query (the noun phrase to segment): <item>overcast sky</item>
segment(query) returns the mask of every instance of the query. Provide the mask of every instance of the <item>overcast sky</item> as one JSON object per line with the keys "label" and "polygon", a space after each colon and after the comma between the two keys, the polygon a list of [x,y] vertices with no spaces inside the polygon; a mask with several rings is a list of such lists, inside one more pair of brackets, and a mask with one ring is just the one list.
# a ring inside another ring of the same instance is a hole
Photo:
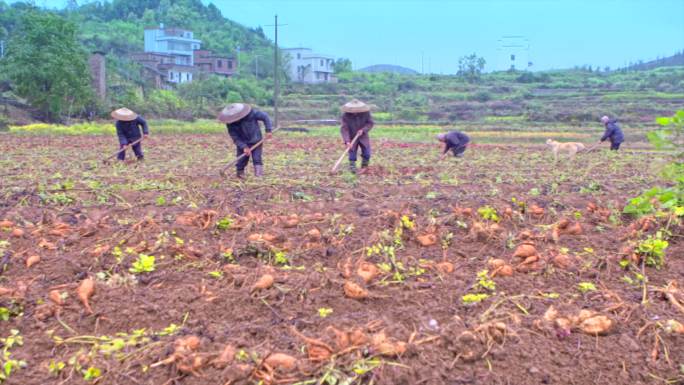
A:
{"label": "overcast sky", "polygon": [[[397,64],[420,71],[438,73],[452,73],[456,71],[459,57],[473,52],[487,60],[486,71],[505,69],[511,65],[511,54],[515,54],[516,68],[525,68],[530,61],[534,70],[571,67],[585,64],[618,67],[633,61],[654,59],[658,56],[668,56],[684,48],[684,0],[480,0],[476,1],[454,0],[348,0],[215,0],[214,4],[221,9],[224,16],[250,27],[263,26],[268,37],[273,38],[273,17],[277,12],[280,23],[286,24],[279,32],[280,45],[284,47],[303,46],[312,48],[318,52],[351,59],[355,69],[374,64]],[[67,0],[35,0],[36,4],[49,7],[63,7]],[[510,39],[503,36],[519,36]]]}

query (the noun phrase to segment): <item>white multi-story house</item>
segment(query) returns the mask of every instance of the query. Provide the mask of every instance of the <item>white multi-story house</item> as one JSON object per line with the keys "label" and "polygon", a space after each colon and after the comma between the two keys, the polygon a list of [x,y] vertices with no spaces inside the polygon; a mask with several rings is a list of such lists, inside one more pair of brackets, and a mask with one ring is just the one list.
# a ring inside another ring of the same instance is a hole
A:
{"label": "white multi-story house", "polygon": [[334,70],[333,68],[334,60],[333,56],[314,53],[310,48],[290,48],[282,50],[284,54],[288,55],[289,65],[288,72],[292,81],[306,83],[334,83],[338,80],[334,75]]}
{"label": "white multi-story house", "polygon": [[191,82],[196,69],[194,66],[194,51],[200,49],[201,44],[200,40],[194,39],[193,32],[178,28],[165,28],[163,24],[158,27],[146,28],[144,32],[144,52],[153,56],[163,56],[169,59],[164,63],[159,63],[159,68],[167,79],[163,80],[173,83],[180,83]]}

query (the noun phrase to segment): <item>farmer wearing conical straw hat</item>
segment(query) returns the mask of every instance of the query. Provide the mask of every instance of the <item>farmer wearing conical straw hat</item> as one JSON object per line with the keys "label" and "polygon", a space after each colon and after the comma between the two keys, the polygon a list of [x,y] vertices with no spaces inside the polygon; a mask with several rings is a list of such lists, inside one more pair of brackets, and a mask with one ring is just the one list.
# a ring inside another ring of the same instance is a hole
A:
{"label": "farmer wearing conical straw hat", "polygon": [[244,178],[244,171],[251,156],[254,167],[255,176],[259,177],[263,176],[262,150],[263,146],[258,146],[251,150],[249,149],[262,140],[262,133],[258,122],[260,121],[265,125],[266,139],[272,139],[272,124],[270,119],[266,113],[252,108],[249,104],[243,103],[234,103],[225,107],[218,115],[218,120],[226,124],[229,134],[237,148],[237,156],[245,155],[236,162],[237,178]]}
{"label": "farmer wearing conical straw hat", "polygon": [[[355,99],[342,106],[343,114],[341,120],[341,133],[345,147],[349,148],[350,171],[356,174],[356,164],[358,147],[361,146],[362,165],[362,169],[368,167],[371,156],[371,150],[370,139],[368,134],[374,125],[370,112],[370,107],[361,101]],[[360,136],[356,138],[358,133]]]}
{"label": "farmer wearing conical straw hat", "polygon": [[[142,117],[127,108],[120,108],[110,113],[116,121],[115,125],[121,151],[117,154],[117,158],[121,161],[125,161],[126,146],[132,144],[132,148],[138,160],[141,161],[144,159],[141,142],[141,138],[146,138],[150,135],[147,123]],[[142,137],[141,135],[142,128]]]}
{"label": "farmer wearing conical straw hat", "polygon": [[468,136],[464,133],[459,131],[452,131],[447,133],[441,133],[436,136],[437,140],[444,143],[444,148],[440,160],[442,160],[446,157],[450,149],[455,157],[462,157],[465,151],[470,140]]}

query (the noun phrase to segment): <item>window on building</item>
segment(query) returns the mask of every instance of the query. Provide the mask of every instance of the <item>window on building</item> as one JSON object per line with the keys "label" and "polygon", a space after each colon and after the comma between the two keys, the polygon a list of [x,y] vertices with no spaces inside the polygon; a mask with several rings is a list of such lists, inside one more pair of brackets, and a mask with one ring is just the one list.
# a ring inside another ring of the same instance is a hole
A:
{"label": "window on building", "polygon": [[301,59],[301,54],[299,53],[297,53],[297,59]]}
{"label": "window on building", "polygon": [[169,72],[168,78],[169,76],[169,81],[173,81],[174,75],[173,77],[173,72]]}
{"label": "window on building", "polygon": [[222,68],[222,60],[218,60],[217,62],[217,66],[218,68]]}
{"label": "window on building", "polygon": [[233,61],[228,61],[227,65],[228,69],[232,69],[233,67]]}
{"label": "window on building", "polygon": [[324,64],[324,60],[321,59],[320,62],[320,63],[321,68]]}
{"label": "window on building", "polygon": [[186,73],[186,80],[189,81],[190,81],[190,73]]}

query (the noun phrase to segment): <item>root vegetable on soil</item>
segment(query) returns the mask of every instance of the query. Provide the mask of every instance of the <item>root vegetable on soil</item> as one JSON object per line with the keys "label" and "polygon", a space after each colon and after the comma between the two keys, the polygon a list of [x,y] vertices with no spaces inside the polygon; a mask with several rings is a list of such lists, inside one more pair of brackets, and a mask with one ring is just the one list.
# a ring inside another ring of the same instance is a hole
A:
{"label": "root vegetable on soil", "polygon": [[273,353],[264,360],[264,364],[274,369],[279,369],[283,371],[289,371],[294,370],[297,366],[297,359],[294,357],[287,354],[281,353]]}
{"label": "root vegetable on soil", "polygon": [[258,279],[252,287],[251,291],[262,290],[270,288],[273,284],[274,284],[275,280],[274,276],[270,274],[264,274]]}
{"label": "root vegetable on soil", "polygon": [[95,293],[95,280],[91,278],[86,278],[80,283],[76,291],[77,297],[83,304],[86,310],[89,314],[93,314],[93,311],[90,305],[89,300]]}
{"label": "root vegetable on soil", "polygon": [[529,257],[533,256],[537,254],[537,251],[534,245],[527,243],[518,246],[515,251],[513,255],[513,258],[518,258],[525,259]]}
{"label": "root vegetable on soil", "polygon": [[344,285],[344,292],[347,297],[354,299],[363,299],[368,298],[369,292],[356,283],[348,280]]}
{"label": "root vegetable on soil", "polygon": [[4,220],[0,221],[0,228],[12,228],[14,225],[15,224],[11,221],[7,220]]}
{"label": "root vegetable on soil", "polygon": [[11,233],[11,236],[16,238],[20,238],[24,236],[25,233],[24,230],[23,230],[19,228],[14,228]]}
{"label": "root vegetable on soil", "polygon": [[425,235],[421,235],[417,236],[417,240],[418,242],[421,246],[426,247],[431,246],[437,243],[437,236],[434,234],[423,234]]}
{"label": "root vegetable on soil", "polygon": [[63,298],[59,290],[51,290],[48,295],[48,297],[51,301],[57,305],[61,306],[65,303],[64,302]]}
{"label": "root vegetable on soil", "polygon": [[26,260],[26,267],[29,268],[41,261],[41,257],[38,255],[30,255]]}
{"label": "root vegetable on soil", "polygon": [[438,272],[442,274],[450,274],[454,272],[455,268],[452,262],[443,261],[436,264],[435,266]]}
{"label": "root vegetable on soil", "polygon": [[231,344],[227,344],[221,352],[218,357],[215,358],[212,362],[212,366],[219,368],[223,368],[230,364],[234,361],[236,352],[235,348]]}
{"label": "root vegetable on soil", "polygon": [[359,264],[357,271],[357,275],[362,278],[365,283],[368,284],[379,275],[379,270],[374,263],[367,262],[364,261]]}

